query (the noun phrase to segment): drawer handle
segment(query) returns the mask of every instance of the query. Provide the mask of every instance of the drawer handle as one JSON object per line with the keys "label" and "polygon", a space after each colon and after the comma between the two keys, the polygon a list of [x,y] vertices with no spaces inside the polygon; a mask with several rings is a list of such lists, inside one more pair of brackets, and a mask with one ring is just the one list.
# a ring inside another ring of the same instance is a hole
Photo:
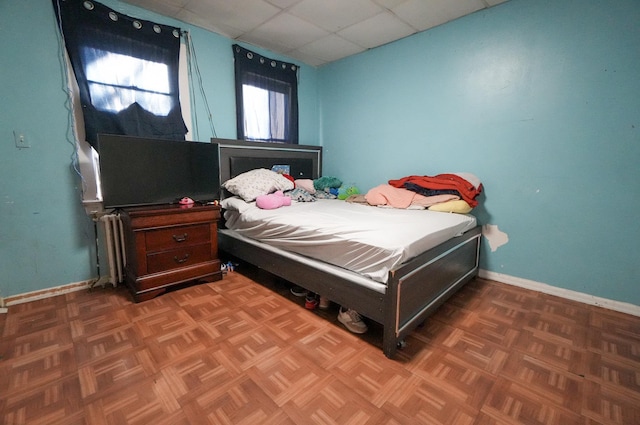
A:
{"label": "drawer handle", "polygon": [[187,261],[189,257],[189,253],[185,254],[183,258],[179,258],[176,256],[174,256],[174,261],[179,264],[183,263]]}
{"label": "drawer handle", "polygon": [[181,234],[183,235],[173,235],[173,239],[177,242],[182,242],[186,241],[188,234],[186,233]]}

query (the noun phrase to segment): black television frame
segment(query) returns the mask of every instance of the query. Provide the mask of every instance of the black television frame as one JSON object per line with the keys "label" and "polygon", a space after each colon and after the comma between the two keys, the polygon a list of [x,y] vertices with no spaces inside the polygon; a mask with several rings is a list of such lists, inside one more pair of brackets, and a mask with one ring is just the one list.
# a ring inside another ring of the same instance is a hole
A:
{"label": "black television frame", "polygon": [[99,156],[100,184],[104,209],[112,209],[151,205],[174,204],[184,197],[188,197],[199,203],[205,204],[218,199],[220,195],[219,164],[219,151],[217,146],[211,143],[188,141],[181,141],[109,134],[98,134],[97,151]]}

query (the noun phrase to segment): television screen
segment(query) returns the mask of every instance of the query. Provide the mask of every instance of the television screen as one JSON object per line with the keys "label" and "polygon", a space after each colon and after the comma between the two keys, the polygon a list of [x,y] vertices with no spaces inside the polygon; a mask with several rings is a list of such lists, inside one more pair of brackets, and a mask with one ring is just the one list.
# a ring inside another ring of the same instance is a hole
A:
{"label": "television screen", "polygon": [[104,207],[107,208],[176,203],[183,197],[189,197],[197,202],[208,202],[219,198],[220,187],[218,165],[218,147],[210,143],[166,140],[116,135],[99,134],[98,139],[98,149],[101,187]]}

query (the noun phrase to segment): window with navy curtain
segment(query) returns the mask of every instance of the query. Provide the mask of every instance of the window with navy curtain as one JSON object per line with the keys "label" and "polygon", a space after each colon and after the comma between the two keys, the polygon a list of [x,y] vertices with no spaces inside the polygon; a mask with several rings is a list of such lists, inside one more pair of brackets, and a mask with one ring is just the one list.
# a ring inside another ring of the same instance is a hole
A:
{"label": "window with navy curtain", "polygon": [[94,1],[84,0],[53,0],[53,4],[68,55],[79,87],[79,95],[84,119],[87,141],[95,147],[98,133],[126,135],[177,140],[184,140],[187,129],[183,120],[179,97],[178,73],[181,30],[177,28],[127,16]]}
{"label": "window with navy curtain", "polygon": [[298,144],[298,134],[297,65],[268,58],[248,50],[238,45],[233,45],[235,65],[236,103],[237,115],[237,137],[244,140],[295,144]]}

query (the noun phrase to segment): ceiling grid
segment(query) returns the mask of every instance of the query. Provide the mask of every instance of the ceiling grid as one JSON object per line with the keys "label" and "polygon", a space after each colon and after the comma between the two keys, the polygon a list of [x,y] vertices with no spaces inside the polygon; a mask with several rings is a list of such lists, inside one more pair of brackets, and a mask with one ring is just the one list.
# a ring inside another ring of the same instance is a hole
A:
{"label": "ceiling grid", "polygon": [[501,3],[508,0],[232,0],[125,0],[126,2],[181,21],[210,30],[237,41],[251,44],[286,56],[312,66],[318,66],[383,45]]}

